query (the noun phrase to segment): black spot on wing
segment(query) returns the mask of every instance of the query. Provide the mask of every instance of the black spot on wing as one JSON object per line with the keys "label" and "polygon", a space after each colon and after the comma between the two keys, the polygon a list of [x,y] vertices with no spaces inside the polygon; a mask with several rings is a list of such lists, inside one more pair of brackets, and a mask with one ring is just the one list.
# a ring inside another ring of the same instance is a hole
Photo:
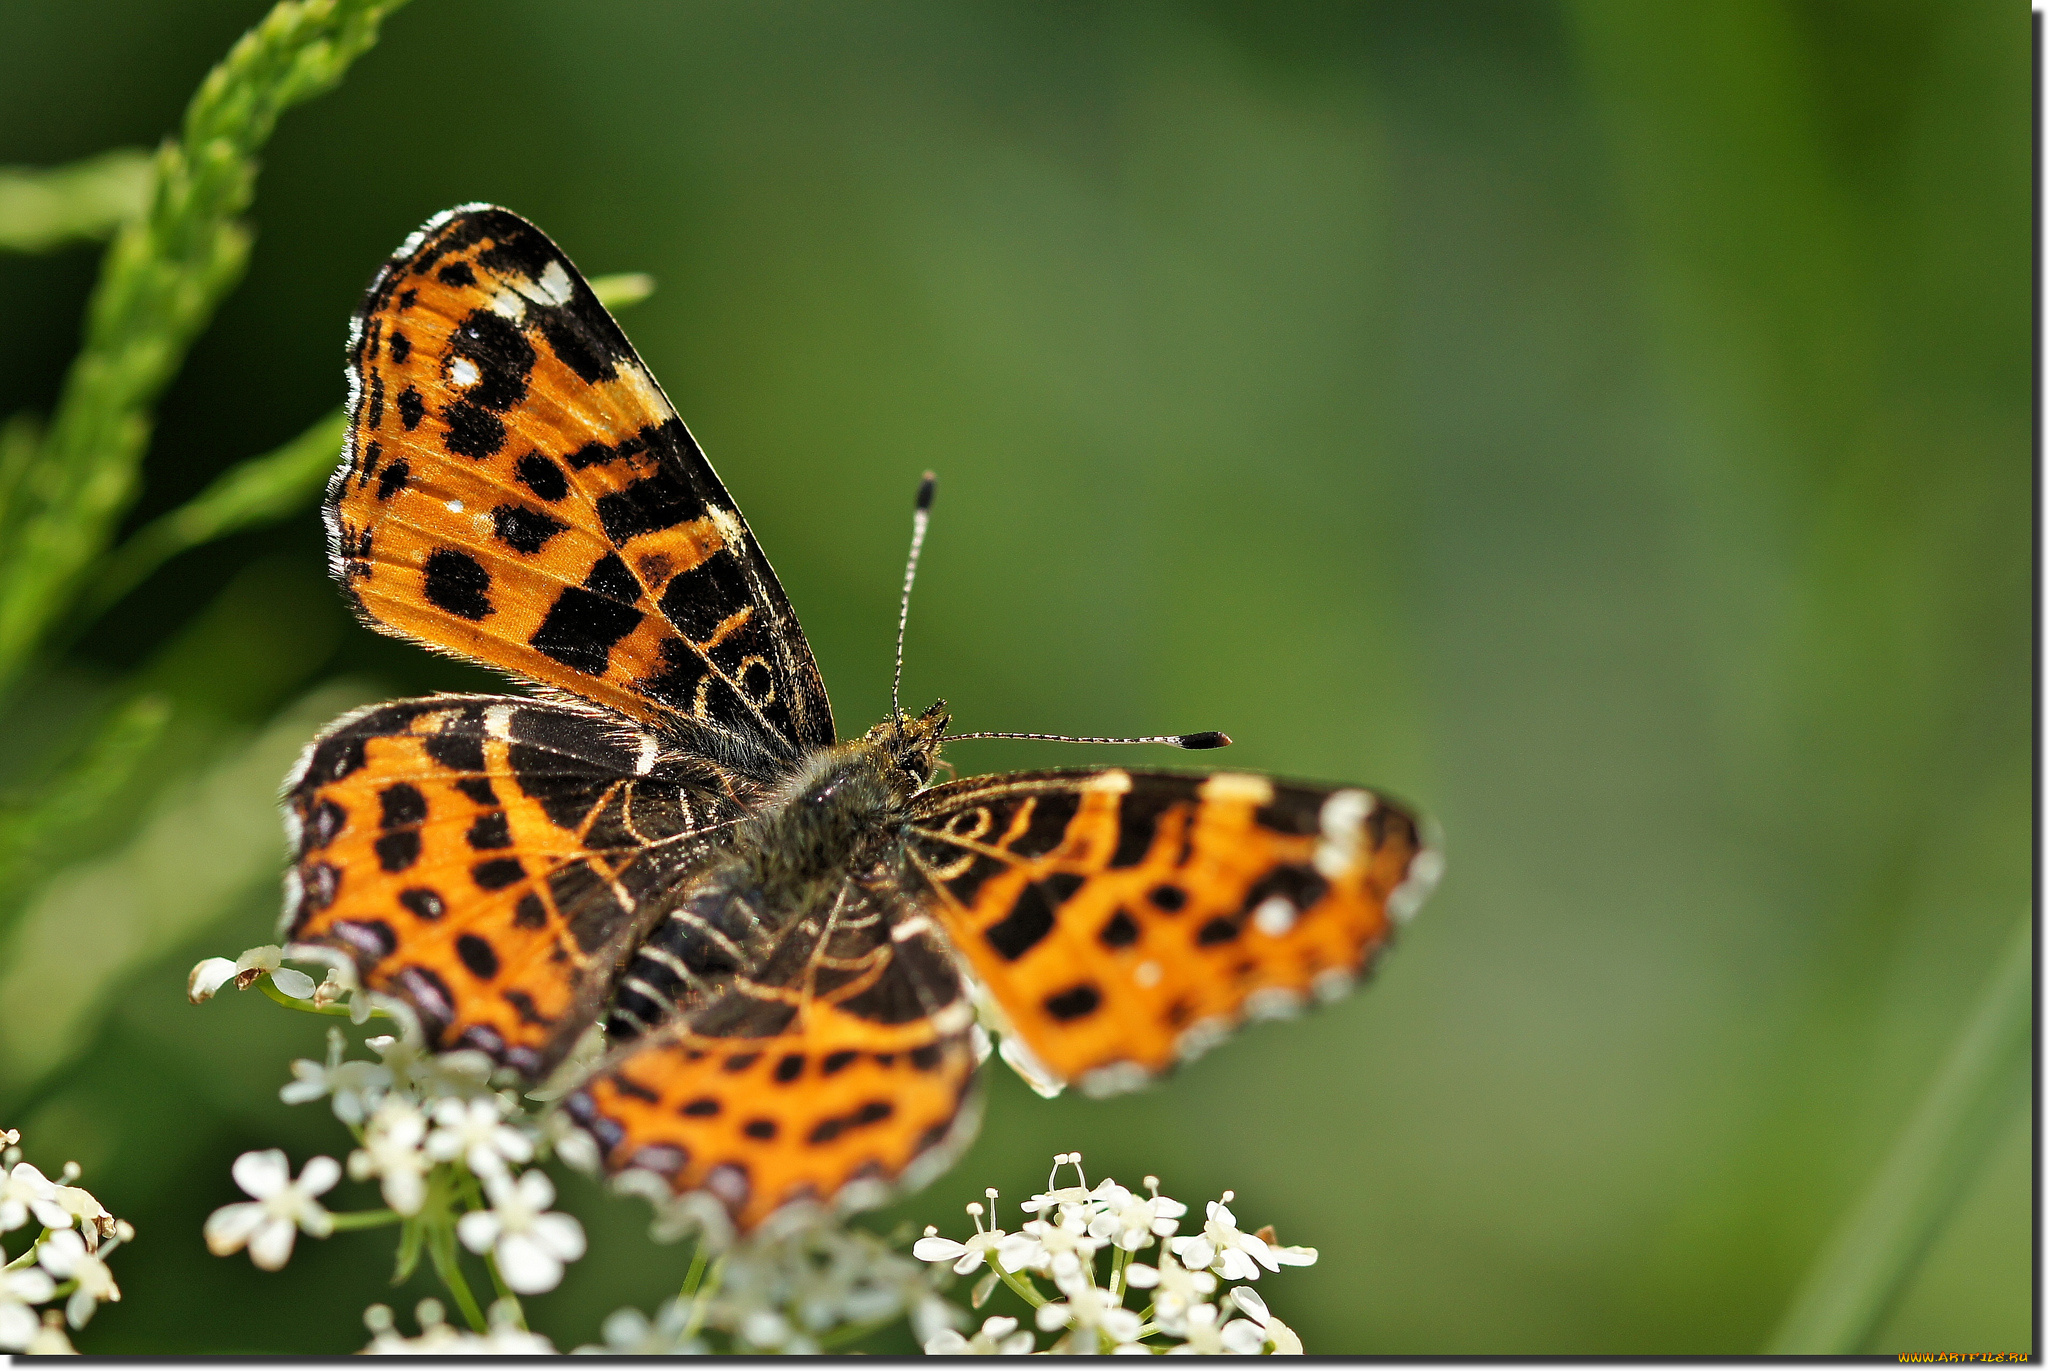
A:
{"label": "black spot on wing", "polygon": [[635,629],[644,617],[642,612],[580,587],[565,586],[529,641],[536,650],[556,661],[590,675],[602,675],[608,670],[610,649]]}
{"label": "black spot on wing", "polygon": [[736,556],[728,549],[722,549],[695,567],[672,577],[659,600],[664,616],[691,640],[701,642],[709,638],[726,618],[751,602],[751,592]]}
{"label": "black spot on wing", "polygon": [[402,782],[387,787],[380,792],[380,827],[387,829],[420,824],[427,817],[428,807],[425,797],[417,787]]}
{"label": "black spot on wing", "polygon": [[476,280],[473,270],[467,262],[459,261],[442,266],[436,275],[443,284],[459,288],[474,286]]}
{"label": "black spot on wing", "polygon": [[478,863],[471,868],[471,877],[481,890],[496,892],[525,878],[525,867],[517,856],[493,859]]}
{"label": "black spot on wing", "polygon": [[597,499],[596,506],[600,522],[609,540],[620,546],[632,538],[705,517],[705,503],[665,464],[647,476]]}
{"label": "black spot on wing", "polygon": [[468,361],[478,376],[463,392],[465,401],[488,410],[502,412],[523,400],[537,355],[529,342],[514,323],[490,310],[478,310],[469,315],[449,337],[448,356]]}
{"label": "black spot on wing", "polygon": [[412,887],[401,891],[397,899],[401,905],[420,919],[431,922],[439,920],[445,913],[445,904],[437,892],[427,887]]}
{"label": "black spot on wing", "polygon": [[494,611],[489,596],[491,581],[489,573],[472,557],[459,551],[443,548],[430,553],[424,569],[423,592],[430,603],[455,616],[473,621],[481,620]]}
{"label": "black spot on wing", "polygon": [[492,512],[494,534],[498,539],[522,554],[537,554],[556,536],[567,529],[567,524],[541,511],[523,505],[507,503],[497,506]]}
{"label": "black spot on wing", "polygon": [[506,434],[504,423],[496,414],[466,400],[458,400],[443,406],[442,417],[448,428],[444,444],[451,453],[480,460],[492,456],[503,446]]}
{"label": "black spot on wing", "polygon": [[566,477],[554,463],[536,451],[531,451],[518,459],[514,469],[516,478],[538,497],[550,503],[563,499],[568,493]]}
{"label": "black spot on wing", "polygon": [[1037,857],[1054,850],[1063,840],[1068,826],[1078,809],[1080,797],[1076,793],[1052,791],[1038,794],[1030,799],[1031,810],[1025,831],[1007,846],[1007,850],[1020,857]]}
{"label": "black spot on wing", "polygon": [[502,809],[478,815],[466,835],[467,844],[474,850],[493,850],[506,848],[512,845],[507,814]]}
{"label": "black spot on wing", "polygon": [[608,553],[593,565],[583,584],[589,591],[625,604],[632,604],[641,597],[641,585],[617,553]]}
{"label": "black spot on wing", "polygon": [[468,970],[480,979],[488,980],[495,976],[499,969],[499,961],[495,951],[489,942],[475,934],[463,933],[456,940],[456,953]]}
{"label": "black spot on wing", "polygon": [[409,463],[402,458],[391,462],[384,470],[378,481],[376,497],[379,501],[386,501],[405,487],[410,474]]}
{"label": "black spot on wing", "polygon": [[397,407],[404,426],[408,431],[416,430],[424,415],[425,411],[424,401],[415,387],[408,385],[397,398]]}
{"label": "black spot on wing", "polygon": [[381,867],[385,872],[396,873],[406,871],[418,861],[422,848],[421,835],[415,827],[382,834],[372,843]]}
{"label": "black spot on wing", "polygon": [[1152,776],[1141,780],[1119,800],[1119,842],[1109,864],[1113,869],[1138,865],[1146,856],[1164,814],[1175,805],[1194,802],[1199,778]]}
{"label": "black spot on wing", "polygon": [[1063,1022],[1069,1022],[1092,1014],[1101,1005],[1101,995],[1093,984],[1082,983],[1046,997],[1044,1007],[1051,1016]]}
{"label": "black spot on wing", "polygon": [[1051,932],[1055,922],[1053,909],[1037,883],[1027,883],[1004,918],[988,927],[983,935],[992,948],[1006,960],[1015,962]]}

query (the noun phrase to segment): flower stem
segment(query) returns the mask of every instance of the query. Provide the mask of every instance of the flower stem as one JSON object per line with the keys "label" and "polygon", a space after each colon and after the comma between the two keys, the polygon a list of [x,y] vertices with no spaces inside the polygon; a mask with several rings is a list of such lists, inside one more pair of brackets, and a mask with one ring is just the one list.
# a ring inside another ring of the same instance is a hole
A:
{"label": "flower stem", "polygon": [[1974,1011],[1867,1191],[1833,1234],[1766,1349],[1771,1353],[1853,1355],[1861,1351],[1946,1220],[1955,1212],[2000,1126],[2027,1097],[2026,1062],[2032,1027],[2033,938],[2030,916],[2023,916],[1991,974]]}
{"label": "flower stem", "polygon": [[1028,1302],[1034,1309],[1045,1306],[1048,1302],[1027,1277],[1013,1274],[1004,1269],[993,1250],[984,1253],[984,1260],[1005,1284]]}
{"label": "flower stem", "polygon": [[438,1225],[428,1240],[429,1254],[439,1278],[456,1302],[474,1332],[486,1332],[486,1320],[459,1268],[452,1225]]}
{"label": "flower stem", "polygon": [[688,1298],[693,1296],[702,1280],[708,1260],[708,1254],[701,1240],[694,1249],[691,1263],[681,1288],[680,1298]]}
{"label": "flower stem", "polygon": [[677,1341],[680,1345],[695,1336],[702,1326],[708,1313],[709,1303],[721,1284],[725,1265],[725,1256],[721,1255],[711,1266],[700,1289],[695,1295],[689,1318]]}
{"label": "flower stem", "polygon": [[329,1212],[334,1232],[373,1228],[401,1222],[406,1218],[393,1209],[384,1208],[375,1210],[351,1212]]}
{"label": "flower stem", "polygon": [[[270,977],[267,973],[257,983],[262,992],[274,1001],[288,1008],[312,1014],[341,1017],[349,1017],[351,1012],[348,1006],[339,1004],[317,1005],[305,1000],[294,999],[275,988]],[[370,1017],[394,1018],[389,1011],[373,1005],[370,1011]]]}

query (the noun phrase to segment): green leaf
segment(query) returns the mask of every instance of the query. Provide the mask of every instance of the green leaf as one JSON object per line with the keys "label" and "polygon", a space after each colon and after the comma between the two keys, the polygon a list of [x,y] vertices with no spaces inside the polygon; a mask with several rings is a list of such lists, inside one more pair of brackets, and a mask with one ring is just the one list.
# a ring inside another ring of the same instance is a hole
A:
{"label": "green leaf", "polygon": [[42,252],[73,241],[103,239],[144,211],[151,183],[151,155],[146,149],[120,148],[55,168],[0,167],[0,249],[28,252]]}
{"label": "green leaf", "polygon": [[416,1270],[422,1253],[426,1227],[424,1214],[416,1214],[406,1219],[402,1229],[391,1285],[396,1286],[404,1284]]}
{"label": "green leaf", "polygon": [[617,311],[645,301],[656,289],[655,279],[651,274],[635,272],[605,275],[591,278],[588,283],[600,302],[610,310]]}
{"label": "green leaf", "polygon": [[1941,1228],[1959,1206],[2002,1124],[2027,1101],[2032,1021],[2033,932],[2031,916],[2023,916],[1992,972],[1976,1008],[1870,1186],[1823,1251],[1766,1350],[1772,1354],[1858,1355]]}
{"label": "green leaf", "polygon": [[[144,694],[112,710],[74,760],[31,801],[0,807],[0,888],[15,889],[23,883],[26,865],[47,852],[53,841],[91,821],[128,781],[141,758],[156,744],[171,716],[171,703],[159,694]],[[25,905],[0,906],[0,934],[4,932]]]}
{"label": "green leaf", "polygon": [[194,340],[246,266],[251,234],[240,218],[253,199],[259,152],[285,110],[332,87],[377,37],[380,22],[404,0],[283,0],[208,74],[187,109],[181,136],[164,144],[156,155],[147,212],[122,226],[109,248],[86,313],[83,347],[68,372],[45,442],[21,482],[8,517],[8,556],[0,565],[0,690],[12,683],[65,608],[135,495],[156,405]]}
{"label": "green leaf", "polygon": [[345,415],[337,408],[279,449],[244,461],[224,473],[191,500],[139,530],[111,555],[84,598],[80,619],[90,620],[118,601],[165,562],[187,550],[231,534],[289,517],[315,500],[337,464],[345,430]]}

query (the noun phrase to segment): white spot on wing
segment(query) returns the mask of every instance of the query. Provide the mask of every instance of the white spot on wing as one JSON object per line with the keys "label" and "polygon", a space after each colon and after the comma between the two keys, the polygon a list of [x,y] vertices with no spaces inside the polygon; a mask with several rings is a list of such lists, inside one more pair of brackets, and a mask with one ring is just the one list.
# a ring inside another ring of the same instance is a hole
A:
{"label": "white spot on wing", "polygon": [[1151,1080],[1153,1074],[1135,1062],[1121,1061],[1096,1068],[1084,1074],[1078,1081],[1081,1092],[1092,1098],[1101,1098],[1127,1092],[1142,1087]]}
{"label": "white spot on wing", "polygon": [[1147,961],[1138,965],[1133,972],[1133,979],[1142,988],[1151,988],[1159,984],[1163,976],[1163,970],[1157,961]]}
{"label": "white spot on wing", "polygon": [[725,546],[734,549],[736,553],[743,545],[743,527],[739,519],[732,511],[711,505],[707,510],[707,517],[718,532]]}
{"label": "white spot on wing", "polygon": [[1218,1017],[1211,1017],[1197,1021],[1180,1034],[1175,1044],[1175,1053],[1181,1062],[1190,1062],[1203,1055],[1226,1039],[1233,1028],[1228,1020]]}
{"label": "white spot on wing", "polygon": [[617,382],[644,411],[664,420],[674,417],[674,412],[648,374],[642,367],[629,360],[622,360],[617,366]]}
{"label": "white spot on wing", "polygon": [[1387,911],[1396,921],[1404,923],[1411,919],[1441,878],[1444,862],[1441,852],[1433,848],[1426,848],[1416,854],[1411,861],[1406,879],[1388,896]]}
{"label": "white spot on wing", "polygon": [[1319,973],[1311,983],[1311,988],[1317,1000],[1328,1003],[1341,998],[1350,993],[1356,983],[1356,977],[1351,971],[1341,968],[1333,968]]}
{"label": "white spot on wing", "polygon": [[1297,991],[1284,987],[1266,987],[1251,993],[1245,1000],[1244,1011],[1247,1018],[1257,1021],[1283,1020],[1297,1017],[1304,1006],[1304,997]]}
{"label": "white spot on wing", "polygon": [[1282,937],[1295,923],[1298,911],[1292,902],[1283,896],[1274,895],[1261,902],[1254,911],[1253,922],[1260,931],[1271,937]]}
{"label": "white spot on wing", "polygon": [[1120,769],[1109,769],[1088,778],[1080,783],[1078,788],[1082,791],[1118,795],[1128,793],[1132,788],[1132,780],[1129,773]]}
{"label": "white spot on wing", "polygon": [[641,736],[635,764],[635,773],[643,776],[649,774],[659,754],[659,742],[651,733]]}
{"label": "white spot on wing", "polygon": [[537,283],[546,302],[559,306],[567,303],[573,295],[573,287],[561,263],[550,260]]}
{"label": "white spot on wing", "polygon": [[496,314],[516,324],[523,320],[526,307],[525,302],[514,291],[501,289],[494,293],[489,302],[489,308]]}
{"label": "white spot on wing", "polygon": [[479,373],[473,362],[465,357],[458,357],[450,364],[449,377],[451,384],[460,387],[472,386],[479,378]]}
{"label": "white spot on wing", "polygon": [[487,709],[484,715],[485,731],[489,737],[502,741],[509,741],[512,706],[506,705],[497,705]]}
{"label": "white spot on wing", "polygon": [[1204,801],[1234,801],[1259,805],[1270,803],[1274,794],[1271,782],[1265,777],[1241,773],[1218,772],[1202,783],[1198,793]]}
{"label": "white spot on wing", "polygon": [[1314,854],[1313,863],[1317,872],[1327,880],[1336,880],[1350,870],[1357,860],[1362,846],[1364,822],[1373,809],[1374,798],[1364,790],[1348,789],[1334,792],[1325,799],[1319,815],[1322,835]]}
{"label": "white spot on wing", "polygon": [[458,499],[456,500],[450,500],[446,502],[446,507],[450,513],[459,514],[463,513],[465,508],[464,503]]}

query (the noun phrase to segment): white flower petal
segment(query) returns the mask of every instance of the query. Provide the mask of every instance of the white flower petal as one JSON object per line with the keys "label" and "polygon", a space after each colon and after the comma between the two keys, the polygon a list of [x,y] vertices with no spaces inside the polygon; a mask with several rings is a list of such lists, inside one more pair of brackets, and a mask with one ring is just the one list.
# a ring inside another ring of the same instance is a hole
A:
{"label": "white flower petal", "polygon": [[277,1148],[258,1152],[254,1151],[241,1154],[232,1165],[231,1174],[239,1187],[256,1199],[267,1199],[281,1192],[290,1181],[290,1171],[285,1153]]}
{"label": "white flower petal", "polygon": [[206,959],[195,965],[188,976],[188,999],[195,1004],[203,1003],[212,998],[225,983],[236,975],[237,967],[232,960],[216,957]]}
{"label": "white flower petal", "polygon": [[271,972],[272,985],[281,993],[293,999],[305,1000],[311,998],[316,988],[315,982],[305,973],[289,968],[280,968]]}
{"label": "white flower petal", "polygon": [[463,1245],[473,1252],[482,1253],[495,1243],[502,1228],[502,1222],[497,1212],[485,1210],[468,1212],[462,1215],[457,1224],[457,1234]]}
{"label": "white flower petal", "polygon": [[285,1219],[270,1216],[265,1218],[247,1244],[250,1256],[255,1265],[261,1269],[274,1271],[282,1268],[289,1260],[298,1230],[294,1224]]}
{"label": "white flower petal", "polygon": [[[927,1355],[944,1356],[968,1354],[973,1350],[968,1340],[958,1332],[952,1329],[944,1329],[923,1344],[923,1350]],[[31,1330],[34,1320],[30,1320]]]}
{"label": "white flower petal", "polygon": [[226,1256],[240,1249],[263,1222],[268,1211],[261,1202],[243,1202],[226,1206],[214,1211],[205,1222],[203,1232],[209,1251],[216,1256]]}
{"label": "white flower petal", "polygon": [[547,1248],[530,1236],[522,1233],[507,1233],[496,1246],[495,1254],[501,1275],[511,1289],[521,1294],[537,1294],[553,1289],[560,1282],[563,1272],[562,1263]]}
{"label": "white flower petal", "polygon": [[564,1261],[574,1261],[583,1256],[587,1248],[585,1233],[579,1221],[571,1215],[560,1213],[544,1213],[535,1217],[532,1223],[533,1236],[557,1257]]}
{"label": "white flower petal", "polygon": [[[20,1303],[0,1303],[0,1350],[20,1351],[26,1348],[39,1329],[39,1322],[33,1312]],[[963,1341],[961,1350],[966,1349]]]}
{"label": "white flower petal", "polygon": [[333,1158],[322,1155],[311,1158],[302,1170],[298,1184],[300,1192],[308,1196],[316,1196],[324,1193],[335,1185],[342,1175],[340,1165]]}
{"label": "white flower petal", "polygon": [[918,1260],[935,1263],[956,1260],[968,1251],[966,1245],[951,1239],[935,1236],[921,1238],[913,1245],[912,1252]]}

